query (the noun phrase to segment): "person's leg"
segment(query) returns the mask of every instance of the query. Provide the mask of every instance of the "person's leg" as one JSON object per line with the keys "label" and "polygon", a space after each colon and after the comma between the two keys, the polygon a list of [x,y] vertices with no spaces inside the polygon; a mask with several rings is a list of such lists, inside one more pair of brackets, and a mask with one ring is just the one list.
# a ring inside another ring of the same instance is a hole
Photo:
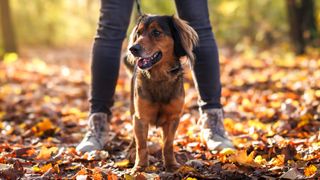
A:
{"label": "person's leg", "polygon": [[[205,137],[208,147],[211,149],[226,147],[231,147],[232,145],[225,134],[224,128],[222,122],[223,118],[220,100],[221,96],[221,90],[220,75],[218,51],[216,43],[209,19],[208,4],[207,0],[175,0],[179,17],[189,22],[190,26],[193,27],[198,34],[199,38],[199,44],[194,51],[196,57],[193,71],[194,73],[195,83],[199,92],[200,98],[199,102],[201,114],[200,122],[202,125],[202,131],[209,131]],[[214,146],[209,147],[210,145],[208,141],[211,141],[212,139]]]}
{"label": "person's leg", "polygon": [[220,74],[219,67],[219,59],[217,47],[212,30],[210,22],[209,17],[208,9],[206,0],[176,0],[176,4],[179,16],[181,18],[189,22],[189,25],[194,28],[197,33],[199,37],[199,45],[194,50],[195,56],[194,73],[199,92],[200,98],[200,105],[202,109],[221,108],[220,100],[221,94]]}
{"label": "person's leg", "polygon": [[118,77],[120,62],[120,56],[123,39],[125,38],[127,29],[129,23],[133,5],[133,0],[101,0],[101,4],[100,15],[97,32],[93,46],[91,67],[92,81],[91,79],[90,116],[88,122],[89,129],[85,137],[77,147],[77,150],[84,152],[93,150],[102,149],[107,140],[109,120],[111,115],[110,109],[113,104],[113,98]]}
{"label": "person's leg", "polygon": [[91,88],[91,94],[90,101],[91,105],[90,112],[92,113],[101,112],[111,114],[110,108],[113,104],[113,98],[119,70],[120,60],[120,55],[122,43],[126,35],[127,28],[130,21],[130,17],[132,9],[133,4],[133,0],[101,0],[101,4],[100,17],[98,25],[97,34],[93,46],[91,70],[92,75]]}

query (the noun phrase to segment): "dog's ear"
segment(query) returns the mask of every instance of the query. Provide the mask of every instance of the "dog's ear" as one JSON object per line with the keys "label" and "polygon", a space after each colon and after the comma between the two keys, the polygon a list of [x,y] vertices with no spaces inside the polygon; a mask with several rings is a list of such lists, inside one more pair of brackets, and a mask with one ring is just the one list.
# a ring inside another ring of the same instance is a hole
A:
{"label": "dog's ear", "polygon": [[171,16],[171,21],[172,25],[170,27],[172,28],[171,31],[174,41],[174,52],[177,57],[187,56],[191,62],[192,65],[194,61],[193,49],[195,45],[196,47],[198,40],[198,36],[194,29],[190,26],[189,26],[187,22],[175,16]]}

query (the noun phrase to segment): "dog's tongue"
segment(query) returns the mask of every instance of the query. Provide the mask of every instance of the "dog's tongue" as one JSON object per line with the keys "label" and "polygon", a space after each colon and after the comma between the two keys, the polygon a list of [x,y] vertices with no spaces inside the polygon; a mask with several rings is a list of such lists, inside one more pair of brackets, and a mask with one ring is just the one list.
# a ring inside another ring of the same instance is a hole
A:
{"label": "dog's tongue", "polygon": [[149,63],[149,58],[142,58],[138,60],[138,66],[141,68]]}

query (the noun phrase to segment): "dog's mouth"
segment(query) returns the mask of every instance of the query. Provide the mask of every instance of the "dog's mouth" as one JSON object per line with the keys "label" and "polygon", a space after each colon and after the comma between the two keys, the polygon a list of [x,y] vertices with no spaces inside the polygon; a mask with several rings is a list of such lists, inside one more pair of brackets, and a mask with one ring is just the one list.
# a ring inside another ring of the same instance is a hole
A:
{"label": "dog's mouth", "polygon": [[140,57],[138,60],[137,64],[140,69],[145,70],[149,69],[155,64],[160,61],[160,60],[162,57],[162,53],[163,52],[159,51],[155,53],[151,56],[146,58]]}

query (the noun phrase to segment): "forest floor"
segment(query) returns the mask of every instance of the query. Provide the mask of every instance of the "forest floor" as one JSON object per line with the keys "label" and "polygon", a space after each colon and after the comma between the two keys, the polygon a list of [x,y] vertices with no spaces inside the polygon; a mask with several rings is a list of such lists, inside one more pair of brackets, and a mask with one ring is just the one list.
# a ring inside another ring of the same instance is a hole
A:
{"label": "forest floor", "polygon": [[132,127],[129,110],[130,80],[122,67],[116,90],[111,127],[110,140],[103,151],[80,154],[75,151],[75,146],[79,143],[86,131],[86,120],[89,108],[88,99],[90,78],[89,61],[77,60],[56,62],[38,58],[21,58],[17,60],[13,54],[0,63],[0,175],[0,179],[38,179],[42,178],[71,179],[185,179],[272,179],[276,178],[299,179],[315,179],[320,178],[320,54],[316,51],[303,56],[295,56],[289,52],[281,54],[271,51],[256,52],[248,51],[231,56],[221,55],[222,101],[225,113],[224,123],[237,150],[225,149],[219,152],[209,151],[200,141],[197,121],[199,117],[197,103],[197,92],[193,85],[190,71],[185,67],[185,82],[184,86],[186,91],[185,108],[174,143],[177,160],[183,165],[179,170],[173,173],[164,172],[161,159],[160,129],[152,128],[149,134],[150,167],[147,172],[134,175],[129,174],[132,165],[132,159],[126,157],[126,149],[132,136]]}

